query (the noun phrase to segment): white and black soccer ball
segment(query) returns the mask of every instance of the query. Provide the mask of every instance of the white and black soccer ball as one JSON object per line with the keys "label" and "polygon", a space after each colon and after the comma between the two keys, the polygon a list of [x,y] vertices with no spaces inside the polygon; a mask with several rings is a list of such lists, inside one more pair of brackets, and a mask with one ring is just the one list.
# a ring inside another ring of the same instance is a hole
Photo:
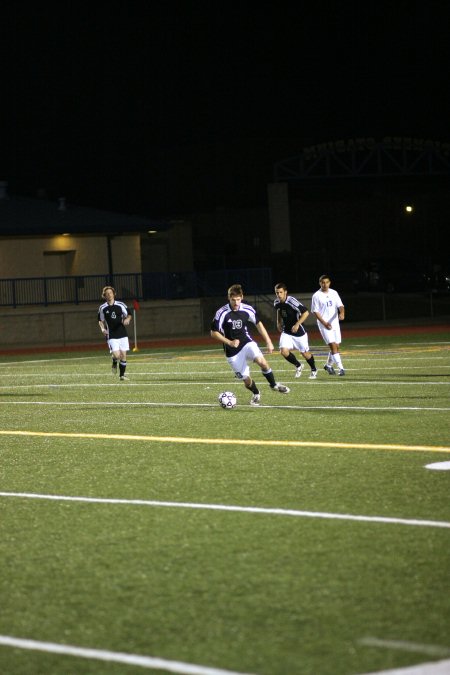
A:
{"label": "white and black soccer ball", "polygon": [[231,409],[235,407],[237,403],[237,399],[234,393],[229,391],[225,391],[220,393],[218,397],[219,403],[222,408],[227,409]]}

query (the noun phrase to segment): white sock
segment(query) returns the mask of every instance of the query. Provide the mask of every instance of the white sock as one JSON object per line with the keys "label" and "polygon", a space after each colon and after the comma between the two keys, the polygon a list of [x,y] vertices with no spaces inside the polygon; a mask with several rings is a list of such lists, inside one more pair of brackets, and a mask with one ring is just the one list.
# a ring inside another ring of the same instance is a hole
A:
{"label": "white sock", "polygon": [[340,355],[341,354],[337,353],[333,355],[333,359],[335,363],[339,369],[343,369],[343,366]]}

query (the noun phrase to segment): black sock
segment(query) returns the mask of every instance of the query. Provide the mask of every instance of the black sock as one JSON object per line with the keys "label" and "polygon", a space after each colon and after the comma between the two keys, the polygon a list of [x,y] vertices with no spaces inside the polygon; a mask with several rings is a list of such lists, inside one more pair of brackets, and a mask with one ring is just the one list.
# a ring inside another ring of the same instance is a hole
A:
{"label": "black sock", "polygon": [[127,362],[125,361],[120,361],[119,366],[119,372],[120,376],[124,376],[127,364]]}
{"label": "black sock", "polygon": [[276,384],[276,383],[273,372],[270,368],[270,370],[266,372],[263,371],[263,374],[266,379],[268,382],[271,388],[274,388]]}
{"label": "black sock", "polygon": [[310,367],[312,371],[316,370],[315,360],[313,354],[308,361],[308,359],[307,358],[307,362]]}
{"label": "black sock", "polygon": [[288,362],[292,364],[297,368],[301,365],[300,363],[293,353],[289,353],[289,355],[284,357]]}
{"label": "black sock", "polygon": [[252,393],[256,395],[260,393],[258,389],[254,380],[252,380],[251,385],[247,387],[247,384],[246,386]]}

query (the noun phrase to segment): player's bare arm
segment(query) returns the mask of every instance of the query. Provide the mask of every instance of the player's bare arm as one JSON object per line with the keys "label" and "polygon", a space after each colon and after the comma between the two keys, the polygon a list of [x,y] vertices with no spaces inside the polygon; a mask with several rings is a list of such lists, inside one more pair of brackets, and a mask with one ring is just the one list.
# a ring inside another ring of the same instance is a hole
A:
{"label": "player's bare arm", "polygon": [[123,325],[127,326],[128,325],[130,324],[132,317],[131,315],[126,315],[128,316],[123,319]]}
{"label": "player's bare arm", "polygon": [[338,316],[340,321],[343,321],[345,318],[345,308],[346,307],[342,306],[340,308],[339,306],[339,311]]}
{"label": "player's bare arm", "polygon": [[256,327],[259,333],[264,340],[265,341],[268,352],[271,353],[274,351],[274,347],[272,342],[268,334],[266,329],[261,321],[259,321],[256,325]]}
{"label": "player's bare arm", "polygon": [[308,317],[309,315],[309,311],[307,310],[302,314],[301,314],[297,321],[292,327],[292,332],[298,332],[298,331],[300,327]]}
{"label": "player's bare arm", "polygon": [[330,323],[325,321],[319,312],[314,312],[314,313],[317,319],[323,326],[329,330],[332,328],[332,327]]}
{"label": "player's bare arm", "polygon": [[210,333],[211,337],[216,340],[228,346],[233,348],[237,348],[238,347],[240,343],[239,339],[230,340],[223,335],[223,334],[218,331],[211,330]]}

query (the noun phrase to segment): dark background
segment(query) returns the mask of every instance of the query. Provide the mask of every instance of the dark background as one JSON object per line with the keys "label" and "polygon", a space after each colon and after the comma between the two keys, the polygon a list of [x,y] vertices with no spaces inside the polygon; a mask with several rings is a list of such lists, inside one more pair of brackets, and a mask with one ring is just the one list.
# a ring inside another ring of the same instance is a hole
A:
{"label": "dark background", "polygon": [[10,193],[55,198],[63,195],[70,203],[162,218],[220,207],[259,207],[267,204],[267,183],[271,181],[274,161],[300,153],[304,146],[343,138],[401,136],[449,140],[450,89],[448,85],[449,46],[446,2],[396,0],[392,2],[283,2],[267,7],[257,2],[94,2],[89,5],[63,0],[57,3],[4,3],[2,13],[3,80],[1,178],[8,181]]}

